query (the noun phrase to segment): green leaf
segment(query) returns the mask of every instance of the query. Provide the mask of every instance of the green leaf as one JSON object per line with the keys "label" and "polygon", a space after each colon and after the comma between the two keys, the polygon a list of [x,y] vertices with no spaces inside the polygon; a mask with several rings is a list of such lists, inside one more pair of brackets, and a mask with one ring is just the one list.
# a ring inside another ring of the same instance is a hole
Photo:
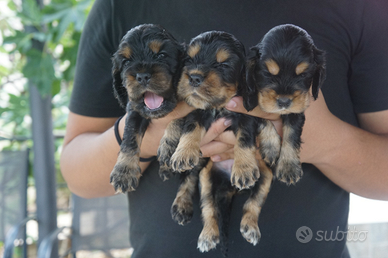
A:
{"label": "green leaf", "polygon": [[30,50],[27,56],[28,60],[22,71],[25,77],[29,79],[33,84],[35,84],[41,94],[44,96],[52,92],[51,88],[54,81],[56,79],[54,67],[55,62],[52,56],[46,53],[42,53],[36,50]]}
{"label": "green leaf", "polygon": [[31,34],[20,31],[16,31],[16,34],[12,36],[6,37],[4,39],[3,43],[6,44],[15,44],[16,46],[16,50],[21,51],[19,52],[24,53],[26,52],[31,48],[32,44],[31,40],[32,36]]}
{"label": "green leaf", "polygon": [[22,3],[22,10],[18,15],[22,20],[25,24],[30,25],[40,26],[42,17],[41,10],[36,0],[23,0]]}
{"label": "green leaf", "polygon": [[54,96],[60,92],[61,88],[61,81],[57,79],[55,81],[54,79],[51,90],[51,95]]}

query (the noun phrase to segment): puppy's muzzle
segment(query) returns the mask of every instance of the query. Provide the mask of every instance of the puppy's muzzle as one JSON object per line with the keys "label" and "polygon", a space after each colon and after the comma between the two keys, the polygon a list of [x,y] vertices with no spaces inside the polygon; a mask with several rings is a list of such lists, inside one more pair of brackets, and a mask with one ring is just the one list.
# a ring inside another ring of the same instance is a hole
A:
{"label": "puppy's muzzle", "polygon": [[147,86],[149,83],[151,79],[151,74],[147,73],[138,73],[137,72],[136,77],[137,82],[143,86]]}
{"label": "puppy's muzzle", "polygon": [[292,102],[292,99],[291,99],[287,97],[279,97],[277,100],[277,104],[279,108],[283,108],[285,109],[289,108]]}
{"label": "puppy's muzzle", "polygon": [[189,75],[189,82],[192,87],[197,87],[201,85],[204,80],[204,77],[202,75],[198,74],[193,74]]}

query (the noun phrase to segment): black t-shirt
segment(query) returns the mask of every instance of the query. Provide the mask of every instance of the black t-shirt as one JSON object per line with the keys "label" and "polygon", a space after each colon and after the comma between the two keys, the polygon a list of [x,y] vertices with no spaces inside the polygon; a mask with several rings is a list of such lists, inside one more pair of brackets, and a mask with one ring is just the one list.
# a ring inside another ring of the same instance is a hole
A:
{"label": "black t-shirt", "polygon": [[[76,76],[70,109],[74,113],[96,117],[117,117],[125,113],[113,95],[111,72],[111,56],[115,52],[122,37],[130,28],[143,23],[155,23],[163,26],[182,42],[189,42],[191,38],[206,30],[222,30],[234,34],[248,48],[258,43],[263,35],[272,27],[280,24],[291,23],[306,29],[313,38],[316,45],[327,52],[327,78],[323,87],[323,92],[330,111],[345,122],[358,126],[356,113],[373,112],[388,109],[388,3],[383,0],[274,0],[270,1],[234,0],[199,0],[195,1],[167,0],[162,1],[152,0],[127,1],[121,0],[96,0],[85,27],[78,56]],[[229,231],[229,257],[299,257],[329,257],[347,257],[346,238],[342,233],[347,231],[349,194],[327,179],[317,168],[310,164],[303,164],[304,177],[294,187],[275,181],[260,215],[259,224],[262,235],[260,243],[255,247],[245,241],[239,230],[243,204],[247,197],[245,192],[234,198]],[[179,226],[171,219],[170,208],[179,185],[178,177],[162,182],[157,173],[158,165],[155,161],[145,172],[136,191],[128,194],[129,200],[131,224],[130,229],[131,242],[134,248],[133,258],[144,257],[222,257],[218,249],[202,255],[196,248],[197,240],[202,228],[198,196],[196,194],[193,221],[185,226]],[[303,226],[309,227],[314,237],[307,243],[301,243],[296,237],[297,230]]]}

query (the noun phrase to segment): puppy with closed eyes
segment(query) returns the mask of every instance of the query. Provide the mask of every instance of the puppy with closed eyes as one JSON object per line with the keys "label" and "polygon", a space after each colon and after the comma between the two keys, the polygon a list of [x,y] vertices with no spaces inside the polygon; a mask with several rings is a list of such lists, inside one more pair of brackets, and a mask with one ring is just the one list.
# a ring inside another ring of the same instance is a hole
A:
{"label": "puppy with closed eyes", "polygon": [[124,36],[117,51],[113,57],[113,67],[112,71],[114,92],[121,105],[125,107],[128,114],[125,123],[124,133],[117,162],[110,176],[110,182],[114,187],[116,192],[125,192],[135,190],[139,182],[141,175],[141,170],[139,166],[139,156],[142,139],[151,119],[164,117],[176,107],[178,98],[176,92],[177,85],[181,72],[181,61],[184,51],[183,46],[177,42],[171,34],[159,25],[149,24],[144,24],[133,28]]}
{"label": "puppy with closed eyes", "polygon": [[[187,48],[187,56],[177,90],[179,98],[183,100],[196,109],[183,118],[175,120],[169,124],[161,141],[158,153],[158,157],[162,167],[170,167],[174,170],[183,173],[183,179],[171,209],[172,216],[179,224],[183,225],[189,222],[193,214],[192,199],[199,178],[202,216],[204,226],[198,240],[198,247],[201,252],[205,252],[216,247],[222,238],[226,237],[228,219],[231,202],[238,189],[245,189],[252,188],[252,193],[244,205],[244,213],[241,223],[241,233],[251,243],[256,244],[260,237],[260,232],[257,224],[260,211],[269,190],[272,180],[272,171],[262,162],[258,163],[256,159],[256,140],[258,132],[258,118],[228,111],[224,108],[232,97],[246,91],[245,72],[245,48],[233,35],[225,32],[211,31],[199,35],[192,40]],[[200,145],[201,139],[214,121],[223,117],[232,121],[231,125],[228,129],[236,135],[237,143],[234,147],[234,163],[214,163],[207,158],[201,158]],[[221,241],[224,245],[227,241]]]}
{"label": "puppy with closed eyes", "polygon": [[[267,113],[279,114],[283,122],[283,137],[281,141],[267,137],[260,142],[260,149],[264,160],[270,164],[276,164],[275,174],[278,179],[288,184],[295,184],[301,177],[303,173],[299,157],[302,131],[305,120],[304,112],[309,105],[311,91],[314,99],[318,98],[318,93],[325,79],[326,69],[324,52],[316,47],[310,35],[303,29],[291,24],[275,26],[264,36],[260,43],[251,48],[251,53],[247,65],[247,88],[246,96],[251,96],[244,99],[244,106],[248,111],[258,106]],[[270,122],[263,130],[271,131],[275,130]],[[278,158],[270,150],[280,148],[280,154]]]}

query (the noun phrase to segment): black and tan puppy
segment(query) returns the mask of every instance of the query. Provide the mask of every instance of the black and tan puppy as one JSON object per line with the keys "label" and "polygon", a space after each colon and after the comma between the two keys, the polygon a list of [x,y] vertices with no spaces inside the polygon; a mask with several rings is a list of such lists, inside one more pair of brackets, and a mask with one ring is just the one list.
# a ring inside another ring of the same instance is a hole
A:
{"label": "black and tan puppy", "polygon": [[[240,189],[245,189],[253,187],[252,194],[244,206],[244,213],[241,225],[241,231],[243,235],[249,242],[256,244],[261,236],[257,225],[258,217],[272,181],[272,171],[265,166],[264,162],[258,163],[256,159],[256,140],[258,132],[258,118],[231,112],[224,108],[232,97],[239,94],[245,86],[245,52],[244,47],[233,35],[224,32],[212,31],[201,34],[193,39],[187,48],[187,56],[178,87],[178,97],[197,109],[185,117],[174,121],[169,125],[159,147],[158,154],[161,165],[167,167],[171,166],[173,170],[186,173],[180,186],[178,193],[171,210],[173,218],[182,225],[190,221],[192,214],[192,196],[195,190],[199,173],[201,204],[202,215],[204,226],[198,241],[198,248],[203,252],[215,248],[223,234],[227,232],[226,228],[219,228],[219,224],[223,226],[228,219],[229,209],[233,195]],[[237,142],[234,148],[234,161],[228,170],[222,163],[217,164],[201,157],[200,146],[201,139],[214,121],[223,117],[232,120],[230,128],[236,136]],[[259,165],[262,170],[260,176]]]}
{"label": "black and tan puppy", "polygon": [[255,133],[250,130],[253,122],[246,116],[230,112],[224,108],[229,100],[236,95],[245,82],[243,74],[245,70],[245,53],[244,46],[233,36],[225,32],[212,31],[201,34],[193,39],[188,46],[186,59],[178,87],[178,97],[196,109],[184,118],[173,121],[166,130],[159,149],[159,160],[162,166],[170,166],[175,171],[182,172],[191,170],[198,164],[201,157],[200,144],[202,138],[213,122],[217,119],[224,117],[233,121],[230,129],[235,133],[240,144],[235,146],[234,152],[238,157],[235,161],[232,172],[232,184],[241,190],[252,187],[260,175],[257,163],[251,158],[255,156]]}
{"label": "black and tan puppy", "polygon": [[[244,99],[244,106],[248,111],[258,106],[265,112],[279,114],[283,122],[283,135],[280,153],[278,160],[267,150],[276,149],[280,141],[267,138],[266,142],[260,146],[261,153],[265,161],[269,163],[276,160],[276,178],[288,184],[295,184],[303,174],[299,157],[302,129],[305,119],[304,113],[310,102],[310,93],[316,100],[320,88],[325,78],[325,54],[315,46],[311,37],[305,30],[294,25],[288,24],[274,27],[265,35],[260,43],[253,47],[247,65],[247,90],[246,95],[251,97]],[[270,122],[263,130],[275,130]]]}
{"label": "black and tan puppy", "polygon": [[113,76],[114,92],[121,105],[126,108],[128,113],[125,125],[123,140],[117,162],[111,174],[110,179],[111,183],[117,192],[133,191],[137,187],[141,173],[139,165],[139,149],[145,132],[151,120],[165,116],[175,108],[177,103],[177,98],[176,89],[181,73],[181,60],[184,53],[183,46],[176,41],[174,37],[161,26],[150,24],[144,24],[133,28],[124,36],[117,51],[113,57],[113,68],[112,72]]}

